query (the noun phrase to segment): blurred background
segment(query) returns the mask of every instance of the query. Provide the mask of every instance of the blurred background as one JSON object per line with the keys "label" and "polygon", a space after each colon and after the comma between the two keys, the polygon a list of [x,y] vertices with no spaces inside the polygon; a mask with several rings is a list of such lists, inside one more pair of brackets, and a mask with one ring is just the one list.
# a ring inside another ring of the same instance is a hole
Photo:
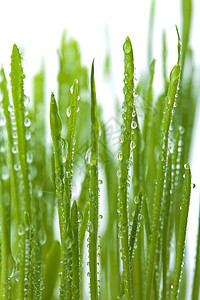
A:
{"label": "blurred background", "polygon": [[[175,28],[175,23],[181,32],[181,0],[164,0],[156,1],[154,31],[152,38],[152,53],[148,54],[148,43],[149,21],[151,6],[151,0],[97,1],[92,0],[78,1],[67,1],[58,0],[54,1],[38,0],[32,1],[22,0],[14,1],[8,0],[0,2],[0,62],[4,67],[8,79],[10,70],[10,59],[13,43],[17,44],[21,49],[24,57],[24,71],[26,75],[25,86],[25,92],[31,99],[32,83],[32,78],[39,70],[43,61],[45,66],[46,74],[46,97],[48,101],[51,91],[58,92],[57,79],[59,68],[59,63],[57,51],[59,47],[63,31],[66,30],[67,38],[74,37],[79,43],[83,63],[89,70],[94,57],[95,59],[95,72],[97,97],[103,108],[105,121],[112,117],[114,113],[115,98],[123,102],[123,42],[128,34],[133,44],[136,72],[138,80],[148,72],[150,60],[156,58],[156,66],[154,86],[157,94],[163,89],[163,83],[161,79],[162,43],[162,32],[166,30],[168,52],[167,63],[168,76],[177,59],[177,36]],[[199,153],[200,141],[199,137],[200,127],[199,117],[200,111],[198,104],[192,150],[190,161],[193,175],[192,179],[196,186],[192,191],[192,197],[188,230],[188,247],[190,247],[188,265],[192,267],[194,260],[199,202],[200,176],[200,164]],[[200,76],[200,33],[200,1],[193,0],[192,24],[189,45],[193,49],[196,71],[197,89]],[[104,75],[105,67],[105,58],[110,56],[110,78],[106,80]]]}

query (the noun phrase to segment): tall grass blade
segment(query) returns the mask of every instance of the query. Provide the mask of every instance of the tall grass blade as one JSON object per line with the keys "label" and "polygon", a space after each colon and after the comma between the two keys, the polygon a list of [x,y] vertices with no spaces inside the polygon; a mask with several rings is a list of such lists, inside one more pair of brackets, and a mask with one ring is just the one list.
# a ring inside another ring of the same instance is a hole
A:
{"label": "tall grass blade", "polygon": [[97,248],[98,226],[98,215],[99,211],[98,196],[99,191],[98,182],[98,148],[99,126],[97,120],[97,112],[96,93],[94,75],[94,62],[93,60],[91,71],[91,145],[90,168],[90,184],[89,188],[90,190],[89,194],[90,204],[89,230],[89,258],[90,280],[90,290],[91,300],[98,299],[98,295],[97,262]]}

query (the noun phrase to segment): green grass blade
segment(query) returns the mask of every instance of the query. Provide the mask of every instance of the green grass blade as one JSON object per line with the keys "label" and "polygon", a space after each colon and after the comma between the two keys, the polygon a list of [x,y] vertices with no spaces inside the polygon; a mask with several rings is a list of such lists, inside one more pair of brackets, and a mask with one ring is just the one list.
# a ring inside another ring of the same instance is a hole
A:
{"label": "green grass blade", "polygon": [[182,69],[184,69],[185,59],[188,45],[190,33],[192,17],[192,0],[182,0],[182,37],[183,42],[182,53]]}
{"label": "green grass blade", "polygon": [[98,291],[97,270],[97,248],[98,226],[98,215],[99,211],[98,202],[98,195],[99,191],[98,182],[98,146],[99,126],[97,120],[97,112],[96,93],[94,75],[94,60],[92,64],[91,75],[91,146],[90,169],[90,191],[89,195],[90,203],[90,208],[89,231],[89,258],[90,280],[90,290],[91,300],[98,299]]}
{"label": "green grass blade", "polygon": [[78,90],[78,82],[76,79],[72,87],[72,91],[70,109],[67,113],[69,117],[67,136],[66,142],[67,144],[67,156],[65,164],[65,175],[64,180],[65,178],[64,195],[65,217],[68,223],[67,226],[70,226],[69,222],[70,218],[70,211],[72,192],[72,182],[74,158],[75,135],[75,131],[77,112]]}
{"label": "green grass blade", "polygon": [[61,241],[62,243],[64,238],[63,234],[65,221],[64,218],[64,213],[63,192],[64,188],[63,183],[64,173],[63,169],[62,156],[62,142],[61,135],[62,125],[61,120],[59,116],[56,102],[54,94],[52,92],[51,96],[50,109],[50,122],[51,134],[53,143],[55,160],[55,181],[57,197],[58,209],[59,221],[60,231]]}
{"label": "green grass blade", "polygon": [[172,162],[172,158],[169,154],[168,161],[166,172],[166,187],[164,193],[163,214],[163,218],[162,247],[162,254],[163,274],[163,285],[162,296],[162,300],[164,300],[168,299],[169,295],[168,294],[168,286],[167,284],[168,280],[167,276],[169,269],[169,255],[170,251],[169,246],[169,240],[170,236],[169,231],[169,221],[171,201],[171,193],[170,195],[171,189],[171,182]]}
{"label": "green grass blade", "polygon": [[72,207],[71,217],[72,229],[73,236],[72,249],[72,273],[73,277],[72,282],[72,295],[74,300],[76,300],[80,299],[80,263],[79,256],[80,258],[79,251],[79,237],[78,232],[79,228],[78,223],[78,213],[76,201],[74,200]]}
{"label": "green grass blade", "polygon": [[152,60],[153,56],[152,54],[153,50],[152,52],[153,46],[153,36],[154,28],[155,14],[156,4],[156,0],[151,0],[150,11],[149,25],[148,30],[148,66]]}
{"label": "green grass blade", "polygon": [[199,210],[199,215],[198,232],[197,240],[196,255],[195,267],[193,281],[192,296],[192,300],[198,300],[199,298],[200,280],[200,207]]}
{"label": "green grass blade", "polygon": [[184,260],[184,256],[185,242],[187,227],[187,223],[189,208],[191,192],[191,173],[189,164],[185,164],[185,178],[184,183],[183,196],[181,210],[180,224],[179,235],[178,250],[176,260],[176,264],[175,268],[173,285],[172,296],[172,300],[173,300],[177,299],[179,292],[179,288],[181,280],[181,274],[183,266]]}
{"label": "green grass blade", "polygon": [[2,67],[1,72],[2,80],[0,84],[0,88],[3,95],[3,99],[2,100],[3,104],[4,114],[6,121],[6,127],[8,139],[9,157],[9,161],[10,169],[9,169],[11,184],[12,200],[13,202],[14,214],[16,222],[16,228],[18,228],[20,222],[19,201],[18,193],[17,182],[15,174],[14,165],[15,160],[14,159],[13,146],[12,127],[11,118],[9,110],[9,104],[10,106],[9,100],[9,96],[7,86],[7,81],[5,75],[4,70]]}
{"label": "green grass blade", "polygon": [[167,160],[167,155],[169,139],[169,129],[172,116],[173,107],[176,100],[177,89],[179,84],[180,69],[180,65],[178,64],[173,67],[170,76],[170,81],[168,93],[167,100],[166,108],[163,117],[162,131],[161,142],[162,140],[161,146],[159,162],[158,166],[157,183],[154,206],[152,231],[151,242],[148,265],[147,285],[146,292],[146,299],[148,300],[151,293],[153,274],[154,274],[155,260],[155,255],[157,240],[159,229],[159,223],[158,221],[160,217],[161,209],[161,204],[163,192],[164,178],[164,170]]}
{"label": "green grass blade", "polygon": [[121,133],[121,138],[122,142],[121,147],[121,151],[118,155],[118,159],[120,160],[120,169],[119,188],[118,192],[119,196],[118,198],[120,210],[119,216],[119,220],[120,230],[119,234],[121,238],[121,247],[123,267],[123,282],[125,290],[125,294],[127,299],[132,299],[133,295],[132,291],[131,272],[131,267],[129,254],[128,235],[129,222],[128,217],[128,189],[129,177],[129,173],[131,162],[131,157],[130,157],[132,149],[131,148],[132,139],[132,135],[138,126],[136,119],[136,113],[134,103],[134,69],[133,52],[131,42],[128,36],[123,46],[124,54],[124,63],[125,61],[124,70],[124,95],[125,99],[123,105],[123,123]]}
{"label": "green grass blade", "polygon": [[43,297],[42,299],[46,300],[51,299],[51,298],[53,294],[57,279],[58,279],[59,266],[60,262],[61,254],[61,249],[60,244],[58,241],[54,241],[48,253],[46,260],[46,266],[44,272],[44,286]]}
{"label": "green grass blade", "polygon": [[19,156],[19,160],[21,168],[19,171],[22,175],[23,186],[24,190],[24,203],[25,209],[29,214],[31,203],[31,199],[29,187],[28,166],[26,158],[27,151],[26,134],[25,127],[24,104],[25,99],[24,90],[24,79],[25,77],[23,72],[21,55],[16,45],[14,44],[12,52],[11,61],[11,74],[10,72],[11,82],[12,94],[14,109],[16,123],[17,131],[18,150]]}
{"label": "green grass blade", "polygon": [[142,193],[138,193],[140,194],[137,196],[135,196],[139,199],[135,200],[137,204],[136,205],[134,216],[132,227],[131,231],[129,244],[130,258],[132,257],[135,244],[136,237],[137,231],[139,220],[141,216],[142,200]]}

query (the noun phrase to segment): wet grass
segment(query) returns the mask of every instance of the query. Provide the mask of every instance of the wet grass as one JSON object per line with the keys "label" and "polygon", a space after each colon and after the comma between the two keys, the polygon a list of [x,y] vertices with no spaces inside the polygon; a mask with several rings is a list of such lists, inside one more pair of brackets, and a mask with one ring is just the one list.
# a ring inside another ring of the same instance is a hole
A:
{"label": "wet grass", "polygon": [[[192,53],[188,50],[191,16],[191,2],[182,0],[183,24],[181,39],[177,27],[177,57],[168,79],[167,68],[167,48],[165,32],[163,36],[163,90],[158,97],[154,97],[154,80],[156,61],[152,59],[151,38],[149,38],[148,57],[149,63],[146,81],[141,80],[136,84],[133,49],[130,38],[126,38],[123,46],[124,60],[124,98],[121,105],[121,115],[115,119],[111,134],[109,130],[111,125],[104,120],[95,85],[95,64],[93,60],[90,73],[82,64],[78,43],[74,40],[67,40],[64,33],[58,53],[60,65],[58,80],[58,95],[51,93],[46,107],[45,90],[45,77],[44,66],[33,80],[33,96],[30,100],[24,93],[24,76],[22,54],[16,44],[12,49],[10,81],[6,77],[2,67],[1,72],[0,88],[1,92],[0,113],[0,217],[1,224],[0,247],[0,291],[1,299],[90,299],[187,299],[187,288],[191,291],[190,299],[198,300],[199,294],[200,233],[198,233],[195,265],[192,287],[188,287],[186,262],[187,258],[186,237],[188,216],[191,194],[191,172],[188,160],[191,149],[191,138],[198,96],[195,91],[193,66],[184,76],[185,66],[192,62]],[[153,26],[156,2],[152,0],[149,37],[153,37]],[[117,152],[113,149],[111,143],[116,137],[117,132]],[[108,70],[110,63],[109,55],[106,59],[107,72],[105,76],[110,76]],[[51,142],[48,141],[48,126],[50,127]],[[58,218],[59,228],[57,233],[55,223]],[[142,114],[138,109],[138,103],[142,104]],[[119,123],[119,131],[113,131]],[[49,113],[48,125],[46,121]]]}

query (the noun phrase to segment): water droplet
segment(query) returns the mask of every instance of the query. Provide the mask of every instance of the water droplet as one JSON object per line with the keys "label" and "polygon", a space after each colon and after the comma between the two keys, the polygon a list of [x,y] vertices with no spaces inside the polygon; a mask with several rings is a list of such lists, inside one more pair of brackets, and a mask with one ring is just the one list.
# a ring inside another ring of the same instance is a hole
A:
{"label": "water droplet", "polygon": [[142,214],[139,214],[138,216],[138,220],[141,221],[143,217]]}
{"label": "water droplet", "polygon": [[119,159],[121,162],[122,158],[123,155],[121,151],[118,153],[117,159],[118,157],[118,161]]}
{"label": "water droplet", "polygon": [[89,231],[91,234],[94,230],[94,227],[92,222],[90,222],[89,225]]}
{"label": "water droplet", "polygon": [[131,126],[132,129],[136,129],[137,127],[137,123],[134,121],[132,121]]}
{"label": "water droplet", "polygon": [[8,110],[10,113],[13,112],[13,106],[9,104],[8,109]]}
{"label": "water droplet", "polygon": [[195,188],[196,186],[195,182],[194,184],[193,182],[192,187]]}
{"label": "water droplet", "polygon": [[91,148],[88,148],[88,149],[85,156],[86,163],[89,164],[91,163]]}
{"label": "water droplet", "polygon": [[16,263],[12,255],[9,255],[8,260],[8,276],[10,280],[13,276],[14,276],[16,268]]}
{"label": "water droplet", "polygon": [[74,89],[73,84],[70,89],[70,93],[73,94],[73,87]]}
{"label": "water droplet", "polygon": [[66,171],[66,177],[69,178],[70,178],[70,171]]}
{"label": "water droplet", "polygon": [[83,215],[79,210],[78,212],[78,223],[81,223],[83,219]]}
{"label": "water droplet", "polygon": [[15,171],[19,171],[21,168],[20,164],[14,164],[14,169]]}
{"label": "water droplet", "polygon": [[21,236],[24,234],[24,228],[22,224],[19,224],[19,225],[17,229],[18,235]]}
{"label": "water droplet", "polygon": [[138,204],[140,200],[138,196],[135,196],[134,199],[134,203],[137,204]]}
{"label": "water droplet", "polygon": [[43,227],[40,232],[40,244],[43,245],[45,244],[47,240],[47,236],[45,231]]}
{"label": "water droplet", "polygon": [[71,111],[70,106],[69,106],[66,111],[67,118],[68,117],[70,117],[71,113]]}
{"label": "water droplet", "polygon": [[131,141],[130,144],[130,149],[133,150],[136,146],[135,142],[133,141]]}
{"label": "water droplet", "polygon": [[132,49],[131,43],[129,38],[127,37],[125,42],[123,46],[123,49],[126,54],[130,53]]}
{"label": "water droplet", "polygon": [[33,157],[32,153],[30,152],[28,152],[26,156],[27,163],[30,164],[32,163]]}
{"label": "water droplet", "polygon": [[189,163],[186,163],[184,166],[185,169],[190,169],[190,167]]}
{"label": "water droplet", "polygon": [[8,166],[3,165],[2,168],[2,180],[6,181],[7,180],[9,179],[9,171],[7,167]]}
{"label": "water droplet", "polygon": [[24,123],[25,128],[26,127],[30,127],[31,124],[31,120],[29,118],[25,118]]}
{"label": "water droplet", "polygon": [[99,219],[103,219],[103,215],[99,215]]}
{"label": "water droplet", "polygon": [[120,143],[123,143],[124,141],[124,136],[122,135],[120,135],[119,139]]}
{"label": "water droplet", "polygon": [[117,173],[117,177],[120,178],[121,178],[121,173],[120,169],[118,169],[116,175]]}
{"label": "water droplet", "polygon": [[80,96],[77,96],[77,101],[80,101]]}
{"label": "water droplet", "polygon": [[14,154],[18,153],[18,147],[16,145],[12,147],[12,153]]}
{"label": "water droplet", "polygon": [[180,134],[184,134],[185,130],[183,126],[179,126],[179,130]]}
{"label": "water droplet", "polygon": [[13,139],[17,139],[17,132],[13,132],[13,136],[12,134],[13,138]]}
{"label": "water droplet", "polygon": [[133,118],[136,117],[136,112],[137,111],[133,110],[132,115]]}
{"label": "water droplet", "polygon": [[24,102],[24,106],[27,107],[28,106],[30,102],[30,98],[27,96],[25,96]]}
{"label": "water droplet", "polygon": [[25,138],[28,142],[31,138],[31,134],[30,130],[26,130],[25,134]]}
{"label": "water droplet", "polygon": [[99,182],[100,185],[103,184],[103,180],[100,179]]}

